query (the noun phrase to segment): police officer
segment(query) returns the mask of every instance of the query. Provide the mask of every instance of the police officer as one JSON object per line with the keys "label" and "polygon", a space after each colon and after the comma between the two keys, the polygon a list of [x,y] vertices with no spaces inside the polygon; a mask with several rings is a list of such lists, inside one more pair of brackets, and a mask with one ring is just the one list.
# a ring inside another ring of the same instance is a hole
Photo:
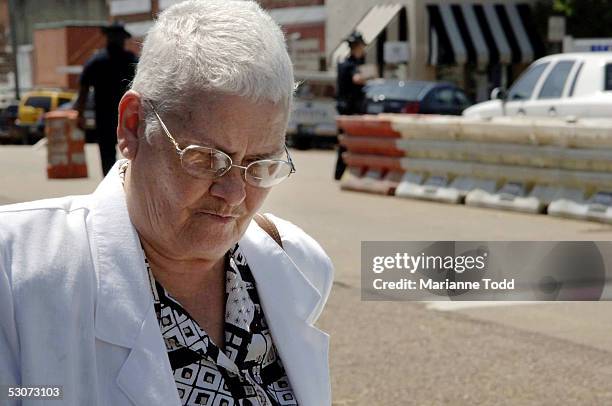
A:
{"label": "police officer", "polygon": [[117,139],[116,132],[118,121],[118,105],[123,95],[128,88],[135,74],[137,58],[133,53],[125,49],[125,41],[132,36],[121,23],[116,22],[101,29],[107,41],[106,48],[98,52],[85,63],[80,80],[80,89],[75,108],[79,114],[79,127],[84,128],[84,118],[83,114],[90,86],[94,87],[94,93],[97,141],[99,145],[103,174],[106,175],[116,160],[116,149]]}
{"label": "police officer", "polygon": [[[337,102],[336,106],[338,114],[347,115],[361,114],[364,98],[363,87],[367,79],[359,70],[359,66],[365,64],[365,52],[366,44],[360,32],[354,31],[348,36],[346,40],[350,48],[350,56],[341,63],[338,64],[337,71]],[[339,145],[334,179],[339,180],[344,172],[346,165],[342,158],[342,153],[346,151],[345,147]]]}

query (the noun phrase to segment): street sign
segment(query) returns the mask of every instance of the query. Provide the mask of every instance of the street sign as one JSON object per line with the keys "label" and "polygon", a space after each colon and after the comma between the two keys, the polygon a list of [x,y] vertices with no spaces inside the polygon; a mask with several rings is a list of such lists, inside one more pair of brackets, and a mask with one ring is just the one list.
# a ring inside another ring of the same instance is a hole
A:
{"label": "street sign", "polygon": [[608,52],[612,51],[612,38],[585,38],[575,39],[571,37],[566,37],[564,41],[563,52]]}
{"label": "street sign", "polygon": [[548,22],[548,42],[562,42],[564,38],[566,31],[566,21],[565,17],[559,16],[550,16]]}
{"label": "street sign", "polygon": [[409,46],[408,42],[402,41],[389,41],[384,43],[384,59],[385,63],[396,64],[405,63],[409,61]]}

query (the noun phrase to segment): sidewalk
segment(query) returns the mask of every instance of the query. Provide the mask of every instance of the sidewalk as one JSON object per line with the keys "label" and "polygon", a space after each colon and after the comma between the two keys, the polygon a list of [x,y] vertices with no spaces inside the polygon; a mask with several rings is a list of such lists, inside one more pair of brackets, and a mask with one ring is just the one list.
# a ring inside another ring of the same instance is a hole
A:
{"label": "sidewalk", "polygon": [[86,155],[89,177],[77,179],[47,179],[46,170],[47,162],[46,147],[5,145],[0,147],[0,205],[60,196],[91,193],[102,179],[98,148],[96,144],[87,144],[86,149]]}

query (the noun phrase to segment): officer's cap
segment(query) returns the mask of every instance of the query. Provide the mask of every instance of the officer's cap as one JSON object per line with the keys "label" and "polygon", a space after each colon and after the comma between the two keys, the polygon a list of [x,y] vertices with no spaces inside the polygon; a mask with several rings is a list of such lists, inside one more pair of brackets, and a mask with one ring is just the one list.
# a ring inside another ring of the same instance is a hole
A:
{"label": "officer's cap", "polygon": [[366,45],[366,43],[362,35],[359,31],[353,31],[346,39],[347,43],[348,41],[349,46],[352,46],[360,43],[364,45]]}
{"label": "officer's cap", "polygon": [[108,25],[101,28],[103,34],[107,35],[117,35],[122,36],[126,38],[131,38],[131,34],[126,30],[124,25],[122,22],[118,21],[114,21],[114,22]]}

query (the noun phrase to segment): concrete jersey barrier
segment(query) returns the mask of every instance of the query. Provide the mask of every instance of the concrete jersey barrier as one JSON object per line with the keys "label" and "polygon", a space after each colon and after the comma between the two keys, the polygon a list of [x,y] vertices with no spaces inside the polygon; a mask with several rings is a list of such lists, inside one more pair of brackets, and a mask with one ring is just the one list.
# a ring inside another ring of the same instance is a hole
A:
{"label": "concrete jersey barrier", "polygon": [[338,126],[346,132],[339,140],[348,150],[344,156],[350,169],[350,190],[359,190],[359,185],[365,185],[363,191],[391,194],[398,196],[536,213],[551,209],[549,214],[570,217],[612,222],[612,199],[604,199],[612,189],[612,119],[593,119],[567,120],[548,118],[529,118],[503,117],[486,120],[449,116],[393,114],[381,114],[377,116],[356,116],[338,117]]}

